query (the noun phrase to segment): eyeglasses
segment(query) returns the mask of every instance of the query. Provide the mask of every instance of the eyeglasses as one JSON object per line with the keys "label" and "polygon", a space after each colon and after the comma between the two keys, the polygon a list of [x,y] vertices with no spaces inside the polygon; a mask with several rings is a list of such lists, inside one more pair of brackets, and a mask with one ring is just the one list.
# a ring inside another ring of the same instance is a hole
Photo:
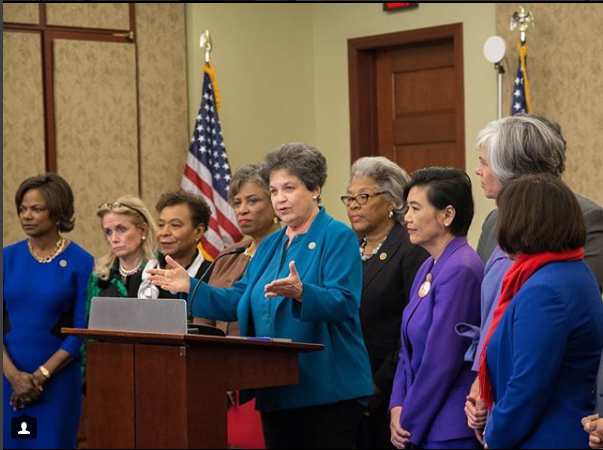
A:
{"label": "eyeglasses", "polygon": [[126,208],[136,212],[137,213],[143,218],[146,223],[147,219],[145,215],[138,209],[127,204],[121,202],[115,201],[117,202],[109,202],[103,203],[98,206],[98,209],[105,208],[107,208],[112,211],[116,209]]}
{"label": "eyeglasses", "polygon": [[344,205],[350,206],[354,200],[360,205],[364,205],[368,202],[369,198],[375,197],[387,193],[383,191],[384,192],[380,192],[369,194],[367,193],[359,194],[353,197],[345,195],[340,197]]}

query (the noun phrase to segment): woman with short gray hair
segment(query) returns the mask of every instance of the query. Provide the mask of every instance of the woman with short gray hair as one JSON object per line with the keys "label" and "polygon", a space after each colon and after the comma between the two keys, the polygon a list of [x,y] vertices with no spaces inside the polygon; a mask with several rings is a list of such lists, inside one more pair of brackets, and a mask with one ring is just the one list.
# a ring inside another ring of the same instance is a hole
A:
{"label": "woman with short gray hair", "polygon": [[357,160],[352,166],[350,176],[350,185],[354,179],[362,177],[368,177],[373,179],[383,192],[383,196],[392,206],[392,220],[402,223],[406,210],[406,206],[403,201],[403,194],[404,188],[410,179],[409,175],[399,166],[385,157],[378,156],[376,157],[364,157]]}
{"label": "woman with short gray hair", "polygon": [[294,142],[283,144],[268,154],[265,159],[261,172],[263,178],[268,186],[270,182],[270,175],[277,170],[285,170],[301,180],[308,190],[322,189],[327,180],[327,163],[326,158],[315,148],[305,143]]}
{"label": "woman with short gray hair", "polygon": [[316,149],[304,143],[285,143],[266,155],[262,174],[268,185],[274,212],[287,226],[263,239],[242,279],[230,288],[219,289],[200,282],[192,285],[183,268],[168,259],[170,270],[151,270],[151,280],[159,286],[189,293],[195,316],[228,321],[239,320],[241,335],[286,339],[324,344],[324,351],[303,353],[299,357],[300,383],[293,386],[265,388],[256,391],[256,408],[262,413],[262,421],[267,448],[354,448],[357,430],[368,397],[374,392],[368,356],[363,340],[359,312],[362,285],[362,271],[355,234],[350,228],[332,218],[318,203],[327,174],[326,158]]}
{"label": "woman with short gray hair", "polygon": [[385,157],[362,157],[352,165],[347,194],[341,197],[353,228],[360,237],[359,250],[363,264],[363,289],[361,301],[360,317],[365,344],[369,354],[375,387],[375,391],[369,402],[358,437],[357,448],[391,448],[389,423],[387,418],[389,402],[396,368],[395,363],[399,347],[402,312],[409,300],[411,286],[418,269],[428,256],[427,252],[418,246],[411,244],[407,230],[402,224],[406,208],[403,198],[404,188],[410,178],[404,170]]}
{"label": "woman with short gray hair", "polygon": [[560,127],[555,123],[543,117],[532,115],[516,115],[491,122],[477,136],[477,147],[484,150],[485,159],[489,162],[494,176],[501,186],[522,175],[529,174],[548,173],[560,177],[565,169],[565,141],[562,137]]}
{"label": "woman with short gray hair", "polygon": [[[479,152],[479,163],[475,172],[480,178],[485,198],[497,199],[502,188],[515,179],[523,175],[547,173],[560,178],[565,168],[566,143],[559,124],[545,117],[537,115],[521,114],[493,121],[478,133],[477,144]],[[475,338],[479,338],[473,370],[477,371],[479,359],[486,333],[492,322],[494,310],[501,291],[503,277],[514,263],[498,245],[497,240],[498,209],[494,209],[484,221],[477,251],[486,264],[481,296],[481,324]],[[588,231],[585,260],[594,273],[599,285],[603,285],[603,208],[586,198],[575,195],[583,212]],[[479,398],[479,385],[476,379],[467,401],[465,410],[469,420],[469,424],[477,433],[481,437],[486,421],[486,411]]]}

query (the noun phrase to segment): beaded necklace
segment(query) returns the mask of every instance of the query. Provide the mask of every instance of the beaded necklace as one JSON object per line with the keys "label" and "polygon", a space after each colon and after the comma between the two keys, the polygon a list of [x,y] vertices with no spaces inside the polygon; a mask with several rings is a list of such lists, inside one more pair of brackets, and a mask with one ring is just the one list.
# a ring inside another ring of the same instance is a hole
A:
{"label": "beaded necklace", "polygon": [[380,241],[379,242],[378,244],[369,255],[364,255],[364,250],[368,242],[367,237],[368,236],[364,236],[362,239],[359,250],[362,261],[365,262],[372,258],[374,255],[378,253],[381,247],[387,238],[388,236],[387,234],[384,239]]}

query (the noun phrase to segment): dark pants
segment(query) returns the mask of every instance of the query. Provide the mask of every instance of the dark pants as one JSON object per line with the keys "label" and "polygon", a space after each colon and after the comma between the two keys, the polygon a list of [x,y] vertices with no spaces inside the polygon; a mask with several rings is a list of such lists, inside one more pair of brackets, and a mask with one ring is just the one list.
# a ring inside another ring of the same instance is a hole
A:
{"label": "dark pants", "polygon": [[388,392],[374,412],[369,416],[364,416],[360,425],[357,442],[357,449],[395,449],[391,441],[390,421],[388,415],[390,394]]}
{"label": "dark pants", "polygon": [[340,402],[309,407],[267,412],[262,412],[262,422],[267,449],[283,448],[288,449],[351,449],[355,447],[357,430],[365,407],[356,400],[349,400]]}

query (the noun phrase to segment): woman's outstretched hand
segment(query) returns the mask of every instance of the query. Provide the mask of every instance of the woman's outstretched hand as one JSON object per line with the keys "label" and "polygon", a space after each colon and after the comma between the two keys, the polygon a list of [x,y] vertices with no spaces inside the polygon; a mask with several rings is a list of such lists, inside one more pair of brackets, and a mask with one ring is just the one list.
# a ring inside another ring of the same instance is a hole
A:
{"label": "woman's outstretched hand", "polygon": [[190,289],[190,279],[187,271],[170,256],[166,256],[167,269],[150,269],[146,271],[150,275],[148,279],[154,284],[165,290],[188,293]]}

